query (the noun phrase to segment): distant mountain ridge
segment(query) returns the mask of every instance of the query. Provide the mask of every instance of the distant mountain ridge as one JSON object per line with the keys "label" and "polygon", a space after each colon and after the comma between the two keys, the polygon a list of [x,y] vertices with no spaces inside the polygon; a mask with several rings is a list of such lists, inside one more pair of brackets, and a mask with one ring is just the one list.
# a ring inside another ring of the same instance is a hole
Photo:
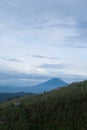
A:
{"label": "distant mountain ridge", "polygon": [[55,78],[51,79],[47,81],[37,85],[28,87],[24,86],[26,87],[0,87],[0,92],[26,92],[37,93],[41,93],[45,91],[49,91],[55,89],[59,87],[67,86],[68,84],[62,80],[58,78]]}
{"label": "distant mountain ridge", "polygon": [[40,92],[49,91],[55,89],[59,87],[67,86],[68,84],[62,80],[58,78],[54,78],[52,79],[38,85],[34,86],[33,87],[36,92]]}

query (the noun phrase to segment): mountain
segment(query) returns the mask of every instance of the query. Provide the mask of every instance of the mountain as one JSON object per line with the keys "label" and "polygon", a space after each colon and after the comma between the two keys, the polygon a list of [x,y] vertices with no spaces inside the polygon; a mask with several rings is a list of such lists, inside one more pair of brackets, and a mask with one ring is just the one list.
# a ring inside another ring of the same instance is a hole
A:
{"label": "mountain", "polygon": [[14,93],[19,92],[26,92],[37,93],[41,93],[45,91],[49,91],[56,88],[60,87],[67,86],[67,83],[62,80],[58,78],[54,78],[38,85],[32,86],[25,87],[27,86],[23,87],[12,87],[4,86],[6,87],[2,86],[4,87],[0,87],[0,92],[6,92],[4,93],[8,92],[6,93],[16,92]]}
{"label": "mountain", "polygon": [[[67,86],[68,87],[63,87],[52,91],[41,94],[35,95],[31,97],[21,98],[23,99],[17,99],[9,102],[3,103],[0,104],[0,130],[87,130],[87,81],[82,82],[74,83],[73,83]],[[14,105],[18,103],[19,104],[18,106]]]}
{"label": "mountain", "polygon": [[45,91],[50,91],[59,87],[63,87],[69,85],[67,83],[62,80],[58,78],[54,78],[38,85],[32,87],[32,91],[35,93],[41,93]]}

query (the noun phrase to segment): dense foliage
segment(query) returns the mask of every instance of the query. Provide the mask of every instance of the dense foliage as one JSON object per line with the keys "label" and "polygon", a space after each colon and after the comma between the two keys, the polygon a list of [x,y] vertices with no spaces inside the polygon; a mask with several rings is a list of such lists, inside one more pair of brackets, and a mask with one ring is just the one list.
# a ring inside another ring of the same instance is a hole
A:
{"label": "dense foliage", "polygon": [[21,92],[19,93],[0,93],[0,102],[3,102],[8,100],[8,101],[13,99],[16,98],[27,96],[30,96],[34,94],[32,93],[27,93]]}
{"label": "dense foliage", "polygon": [[67,87],[60,88],[52,91],[50,92],[45,92],[42,94],[20,99],[21,104],[19,106],[15,106],[13,102],[17,102],[17,100],[11,101],[6,103],[0,104],[0,130],[87,130],[87,81],[83,81],[85,82],[74,83],[70,85]]}

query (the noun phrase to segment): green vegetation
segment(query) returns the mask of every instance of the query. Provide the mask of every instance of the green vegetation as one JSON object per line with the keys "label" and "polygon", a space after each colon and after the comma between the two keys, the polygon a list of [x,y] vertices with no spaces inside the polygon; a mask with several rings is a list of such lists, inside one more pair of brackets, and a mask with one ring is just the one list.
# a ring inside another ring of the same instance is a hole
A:
{"label": "green vegetation", "polygon": [[21,92],[17,93],[0,93],[0,102],[9,101],[15,98],[20,98],[21,97],[35,95],[32,93],[28,93]]}
{"label": "green vegetation", "polygon": [[[43,94],[37,95],[32,96],[14,100],[9,102],[0,104],[0,130],[87,130],[87,81],[83,81],[85,82],[74,83],[68,86],[69,87],[65,87],[58,89],[54,90],[50,92],[44,92]],[[15,106],[13,102],[17,102],[17,100],[20,100],[21,104],[19,106]]]}

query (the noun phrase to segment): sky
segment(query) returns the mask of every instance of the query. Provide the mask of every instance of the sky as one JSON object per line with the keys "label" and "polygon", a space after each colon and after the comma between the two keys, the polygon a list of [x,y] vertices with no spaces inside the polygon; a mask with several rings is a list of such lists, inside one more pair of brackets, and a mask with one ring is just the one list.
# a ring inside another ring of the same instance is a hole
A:
{"label": "sky", "polygon": [[39,83],[53,77],[57,77],[62,79],[67,82],[73,82],[87,79],[87,0],[0,0],[0,84],[5,85],[30,85]]}

